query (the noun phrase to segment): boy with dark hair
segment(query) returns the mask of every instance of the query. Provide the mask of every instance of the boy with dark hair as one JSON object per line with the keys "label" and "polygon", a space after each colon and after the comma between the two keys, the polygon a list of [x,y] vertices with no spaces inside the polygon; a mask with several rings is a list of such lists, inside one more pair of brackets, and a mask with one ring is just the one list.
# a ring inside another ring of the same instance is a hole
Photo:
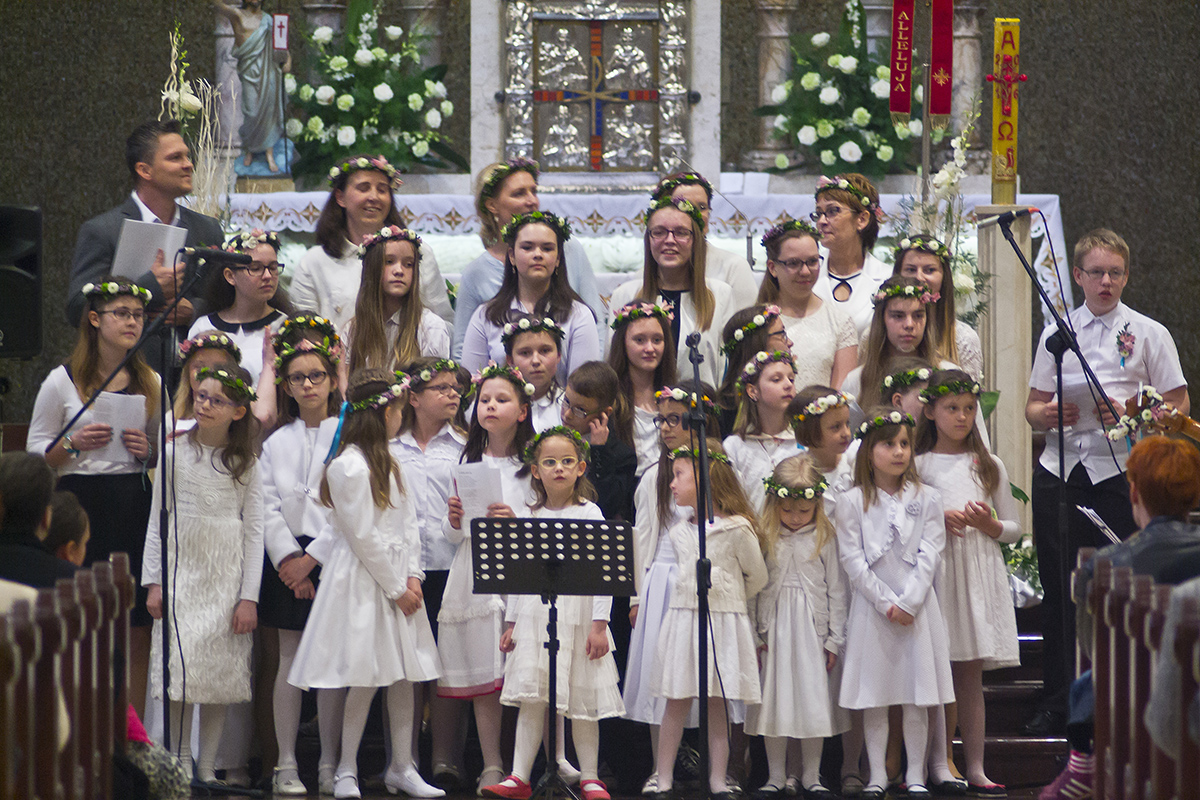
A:
{"label": "boy with dark hair", "polygon": [[41,457],[17,451],[0,455],[0,484],[3,488],[3,516],[0,525],[0,577],[36,588],[53,588],[58,578],[71,578],[76,567],[47,553],[42,544],[51,524],[51,502],[55,480],[54,473]]}
{"label": "boy with dark hair", "polygon": [[597,503],[607,519],[633,520],[633,493],[636,482],[636,452],[611,432],[610,419],[617,397],[618,379],[615,371],[604,361],[591,361],[583,364],[570,374],[561,400],[560,411],[563,424],[579,432],[591,447],[587,477],[595,487],[598,495]]}

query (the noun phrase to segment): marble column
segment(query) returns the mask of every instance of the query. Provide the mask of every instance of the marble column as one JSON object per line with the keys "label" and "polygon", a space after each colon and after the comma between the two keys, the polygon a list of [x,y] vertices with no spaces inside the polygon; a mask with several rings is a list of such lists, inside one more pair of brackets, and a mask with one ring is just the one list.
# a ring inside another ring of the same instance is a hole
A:
{"label": "marble column", "polygon": [[[798,0],[756,0],[759,18],[758,41],[759,80],[758,85],[759,105],[770,105],[772,90],[789,78],[792,55],[789,40],[789,17],[798,5]],[[790,148],[774,136],[774,117],[762,117],[759,132],[759,141],[756,148],[745,155],[744,160],[750,169],[761,170],[774,165],[776,155]]]}
{"label": "marble column", "polygon": [[[991,101],[990,85],[983,80],[985,75],[981,23],[988,10],[986,0],[956,0],[953,24],[954,35],[953,56],[954,78],[952,100],[953,117],[951,123],[955,133],[962,130],[962,114],[966,112],[977,95],[985,102]],[[979,175],[986,171],[987,159],[973,159],[968,162],[968,171]],[[979,146],[983,140],[978,124],[970,142],[973,147]]]}

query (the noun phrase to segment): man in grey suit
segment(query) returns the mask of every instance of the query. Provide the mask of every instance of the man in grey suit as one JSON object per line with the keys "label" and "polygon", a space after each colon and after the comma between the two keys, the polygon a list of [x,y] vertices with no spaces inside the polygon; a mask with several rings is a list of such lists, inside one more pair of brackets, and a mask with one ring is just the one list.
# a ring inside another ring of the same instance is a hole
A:
{"label": "man in grey suit", "polygon": [[[134,184],[133,191],[123,204],[85,222],[78,232],[66,305],[67,318],[72,326],[78,326],[85,304],[81,287],[109,274],[124,223],[128,219],[176,225],[187,229],[186,246],[219,247],[224,239],[218,220],[179,206],[176,201],[191,192],[193,166],[177,120],[156,120],[140,124],[126,140],[126,159]],[[185,277],[183,267],[173,265],[175,253],[165,254],[160,250],[147,264],[147,271],[138,277],[137,283],[152,293],[150,312],[162,311],[174,298]],[[170,341],[172,326],[184,337],[195,312],[193,303],[201,290],[197,286],[178,306],[160,333]],[[145,355],[151,366],[164,374],[158,340],[146,344]],[[173,364],[174,353],[168,353],[167,365]],[[174,379],[166,377],[173,389]]]}

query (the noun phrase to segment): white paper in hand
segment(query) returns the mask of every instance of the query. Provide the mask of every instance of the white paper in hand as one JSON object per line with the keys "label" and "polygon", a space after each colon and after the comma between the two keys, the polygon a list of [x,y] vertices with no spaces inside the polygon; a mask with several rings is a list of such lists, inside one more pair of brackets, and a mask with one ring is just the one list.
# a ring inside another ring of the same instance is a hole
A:
{"label": "white paper in hand", "polygon": [[111,392],[103,392],[83,416],[77,425],[76,429],[92,423],[102,423],[112,427],[112,438],[106,446],[87,452],[88,457],[96,460],[117,463],[132,463],[136,460],[124,446],[122,434],[125,429],[145,430],[146,424],[146,397],[139,394],[123,394]]}
{"label": "white paper in hand", "polygon": [[177,226],[127,219],[124,223],[111,267],[113,276],[136,280],[150,270],[159,249],[163,251],[166,265],[172,264],[178,250],[184,246],[188,230]]}
{"label": "white paper in hand", "polygon": [[486,517],[489,505],[496,503],[505,503],[500,469],[481,462],[458,464],[455,475],[458,495],[463,505],[463,530],[469,535],[471,519]]}

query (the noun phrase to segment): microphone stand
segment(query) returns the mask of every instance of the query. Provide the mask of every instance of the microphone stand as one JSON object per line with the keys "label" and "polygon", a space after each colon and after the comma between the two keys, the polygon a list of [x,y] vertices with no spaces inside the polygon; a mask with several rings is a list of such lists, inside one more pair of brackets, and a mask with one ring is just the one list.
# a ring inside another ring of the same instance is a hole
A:
{"label": "microphone stand", "polygon": [[[1037,278],[1033,269],[1016,242],[1011,230],[1012,219],[1002,214],[997,223],[1040,295],[1043,305],[1052,316],[1057,329],[1046,341],[1044,348],[1054,356],[1056,368],[1058,465],[1059,469],[1058,504],[1058,531],[1064,542],[1059,567],[1060,588],[1064,594],[1059,622],[1064,651],[1067,645],[1071,623],[1071,609],[1065,598],[1070,582],[1069,548],[1070,544],[1069,526],[1070,504],[1068,497],[1068,477],[1065,471],[1065,440],[1063,398],[1063,359],[1068,351],[1074,353],[1078,359],[1088,383],[1094,387],[1111,413],[1118,420],[1120,416],[1082,352],[1074,333]],[[1073,670],[1064,656],[1065,685],[1070,686]]]}
{"label": "microphone stand", "polygon": [[709,645],[707,631],[709,612],[709,590],[711,586],[711,561],[707,558],[706,537],[707,522],[712,518],[712,501],[709,486],[709,470],[706,437],[706,419],[701,388],[700,366],[704,359],[699,349],[700,333],[692,333],[685,339],[693,367],[695,394],[688,412],[690,430],[695,431],[699,441],[696,473],[697,483],[696,505],[698,533],[698,558],[696,565],[698,604],[698,720],[699,724],[698,749],[702,786],[700,797],[704,800],[710,796],[709,778],[710,758],[708,739],[708,655]]}

